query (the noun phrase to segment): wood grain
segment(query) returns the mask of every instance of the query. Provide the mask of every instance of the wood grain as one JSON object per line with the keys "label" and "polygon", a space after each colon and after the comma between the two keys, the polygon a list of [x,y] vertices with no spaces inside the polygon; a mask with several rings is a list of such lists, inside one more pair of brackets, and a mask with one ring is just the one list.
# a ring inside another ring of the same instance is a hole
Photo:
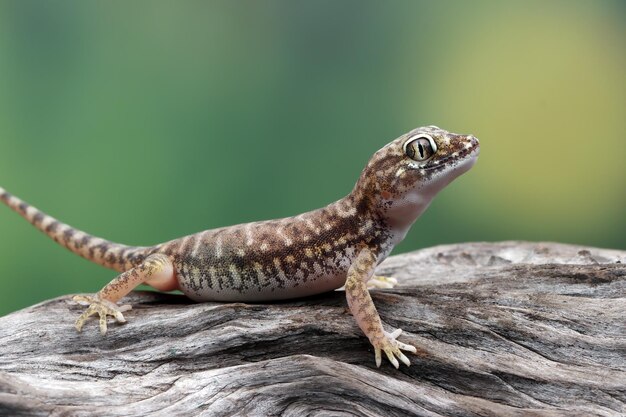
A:
{"label": "wood grain", "polygon": [[127,325],[110,324],[107,336],[101,337],[94,322],[89,322],[82,334],[75,333],[73,322],[83,308],[70,302],[70,296],[50,300],[0,318],[0,415],[111,416],[131,415],[364,416],[626,416],[626,252],[549,243],[501,242],[440,246],[390,258],[378,268],[378,274],[395,276],[401,283],[396,289],[373,292],[373,299],[387,328],[405,330],[399,340],[417,345],[419,354],[409,356],[413,365],[395,370],[387,361],[377,370],[372,349],[347,310],[343,292],[338,291],[301,300],[269,304],[219,303],[194,304],[180,295],[137,292],[127,299],[135,308],[126,314]]}

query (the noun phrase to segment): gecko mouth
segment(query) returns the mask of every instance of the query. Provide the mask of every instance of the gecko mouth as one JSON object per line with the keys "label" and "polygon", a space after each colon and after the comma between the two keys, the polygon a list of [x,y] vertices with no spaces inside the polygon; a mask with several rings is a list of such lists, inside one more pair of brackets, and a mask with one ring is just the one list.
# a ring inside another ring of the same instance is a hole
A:
{"label": "gecko mouth", "polygon": [[431,171],[441,169],[447,166],[449,161],[461,161],[465,160],[469,156],[478,157],[480,150],[480,148],[478,140],[474,139],[471,143],[472,146],[465,148],[465,147],[459,151],[442,159],[435,161],[431,162],[419,168],[427,171]]}

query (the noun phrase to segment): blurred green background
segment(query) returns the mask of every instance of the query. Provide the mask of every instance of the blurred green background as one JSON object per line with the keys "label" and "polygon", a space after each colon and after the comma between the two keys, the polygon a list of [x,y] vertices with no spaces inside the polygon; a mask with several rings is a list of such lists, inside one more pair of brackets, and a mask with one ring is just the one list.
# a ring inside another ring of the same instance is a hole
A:
{"label": "blurred green background", "polygon": [[[325,205],[349,192],[370,155],[392,139],[419,125],[435,124],[452,131],[477,135],[483,148],[477,166],[442,192],[395,253],[443,243],[518,239],[565,242],[626,249],[626,3],[622,1],[443,1],[318,1],[38,2],[21,0],[0,2],[0,185],[61,220],[96,235],[129,244],[153,244],[208,228],[292,215]],[[57,295],[98,291],[115,273],[76,257],[46,238],[6,207],[0,207],[0,315]]]}

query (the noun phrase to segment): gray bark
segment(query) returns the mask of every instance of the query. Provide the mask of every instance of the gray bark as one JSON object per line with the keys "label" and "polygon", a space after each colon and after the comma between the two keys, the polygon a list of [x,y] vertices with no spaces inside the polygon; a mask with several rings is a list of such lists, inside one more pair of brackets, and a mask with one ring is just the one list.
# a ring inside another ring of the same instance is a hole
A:
{"label": "gray bark", "polygon": [[53,415],[58,416],[129,415],[304,416],[308,415],[423,416],[449,415],[458,416],[617,416],[626,414],[626,252],[548,243],[505,242],[501,243],[473,243],[436,247],[390,258],[378,268],[378,274],[396,277],[401,283],[394,289],[371,292],[386,328],[403,328],[401,341],[418,346],[418,354],[410,354],[412,365],[395,370],[388,362],[376,369],[372,348],[349,314],[343,292],[337,291],[305,299],[268,304],[220,303],[195,304],[180,295],[137,292],[128,297],[135,309],[126,313],[126,325],[109,324],[109,333],[103,338],[92,321],[78,335],[72,325],[83,307],[69,302],[70,296],[50,300],[0,318],[0,415]]}

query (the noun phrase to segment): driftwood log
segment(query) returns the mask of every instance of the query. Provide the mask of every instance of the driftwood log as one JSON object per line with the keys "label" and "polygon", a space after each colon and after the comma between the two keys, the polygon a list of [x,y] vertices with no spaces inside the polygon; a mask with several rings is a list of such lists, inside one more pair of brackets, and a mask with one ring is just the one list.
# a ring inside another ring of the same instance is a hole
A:
{"label": "driftwood log", "polygon": [[128,325],[110,324],[107,336],[103,338],[92,321],[80,335],[74,330],[73,322],[83,307],[70,303],[69,296],[50,300],[0,318],[0,416],[40,415],[71,416],[113,415],[308,416],[316,415],[415,416],[453,415],[458,416],[626,416],[626,252],[548,243],[503,242],[440,246],[390,258],[379,267],[378,274],[396,277],[401,282],[397,288],[372,293],[386,327],[405,329],[399,340],[418,346],[418,353],[410,356],[412,366],[395,369],[386,361],[380,369],[375,368],[373,351],[346,308],[344,294],[339,291],[295,301],[268,304],[220,303],[195,304],[180,295],[137,292],[128,298],[135,308],[126,314]]}

